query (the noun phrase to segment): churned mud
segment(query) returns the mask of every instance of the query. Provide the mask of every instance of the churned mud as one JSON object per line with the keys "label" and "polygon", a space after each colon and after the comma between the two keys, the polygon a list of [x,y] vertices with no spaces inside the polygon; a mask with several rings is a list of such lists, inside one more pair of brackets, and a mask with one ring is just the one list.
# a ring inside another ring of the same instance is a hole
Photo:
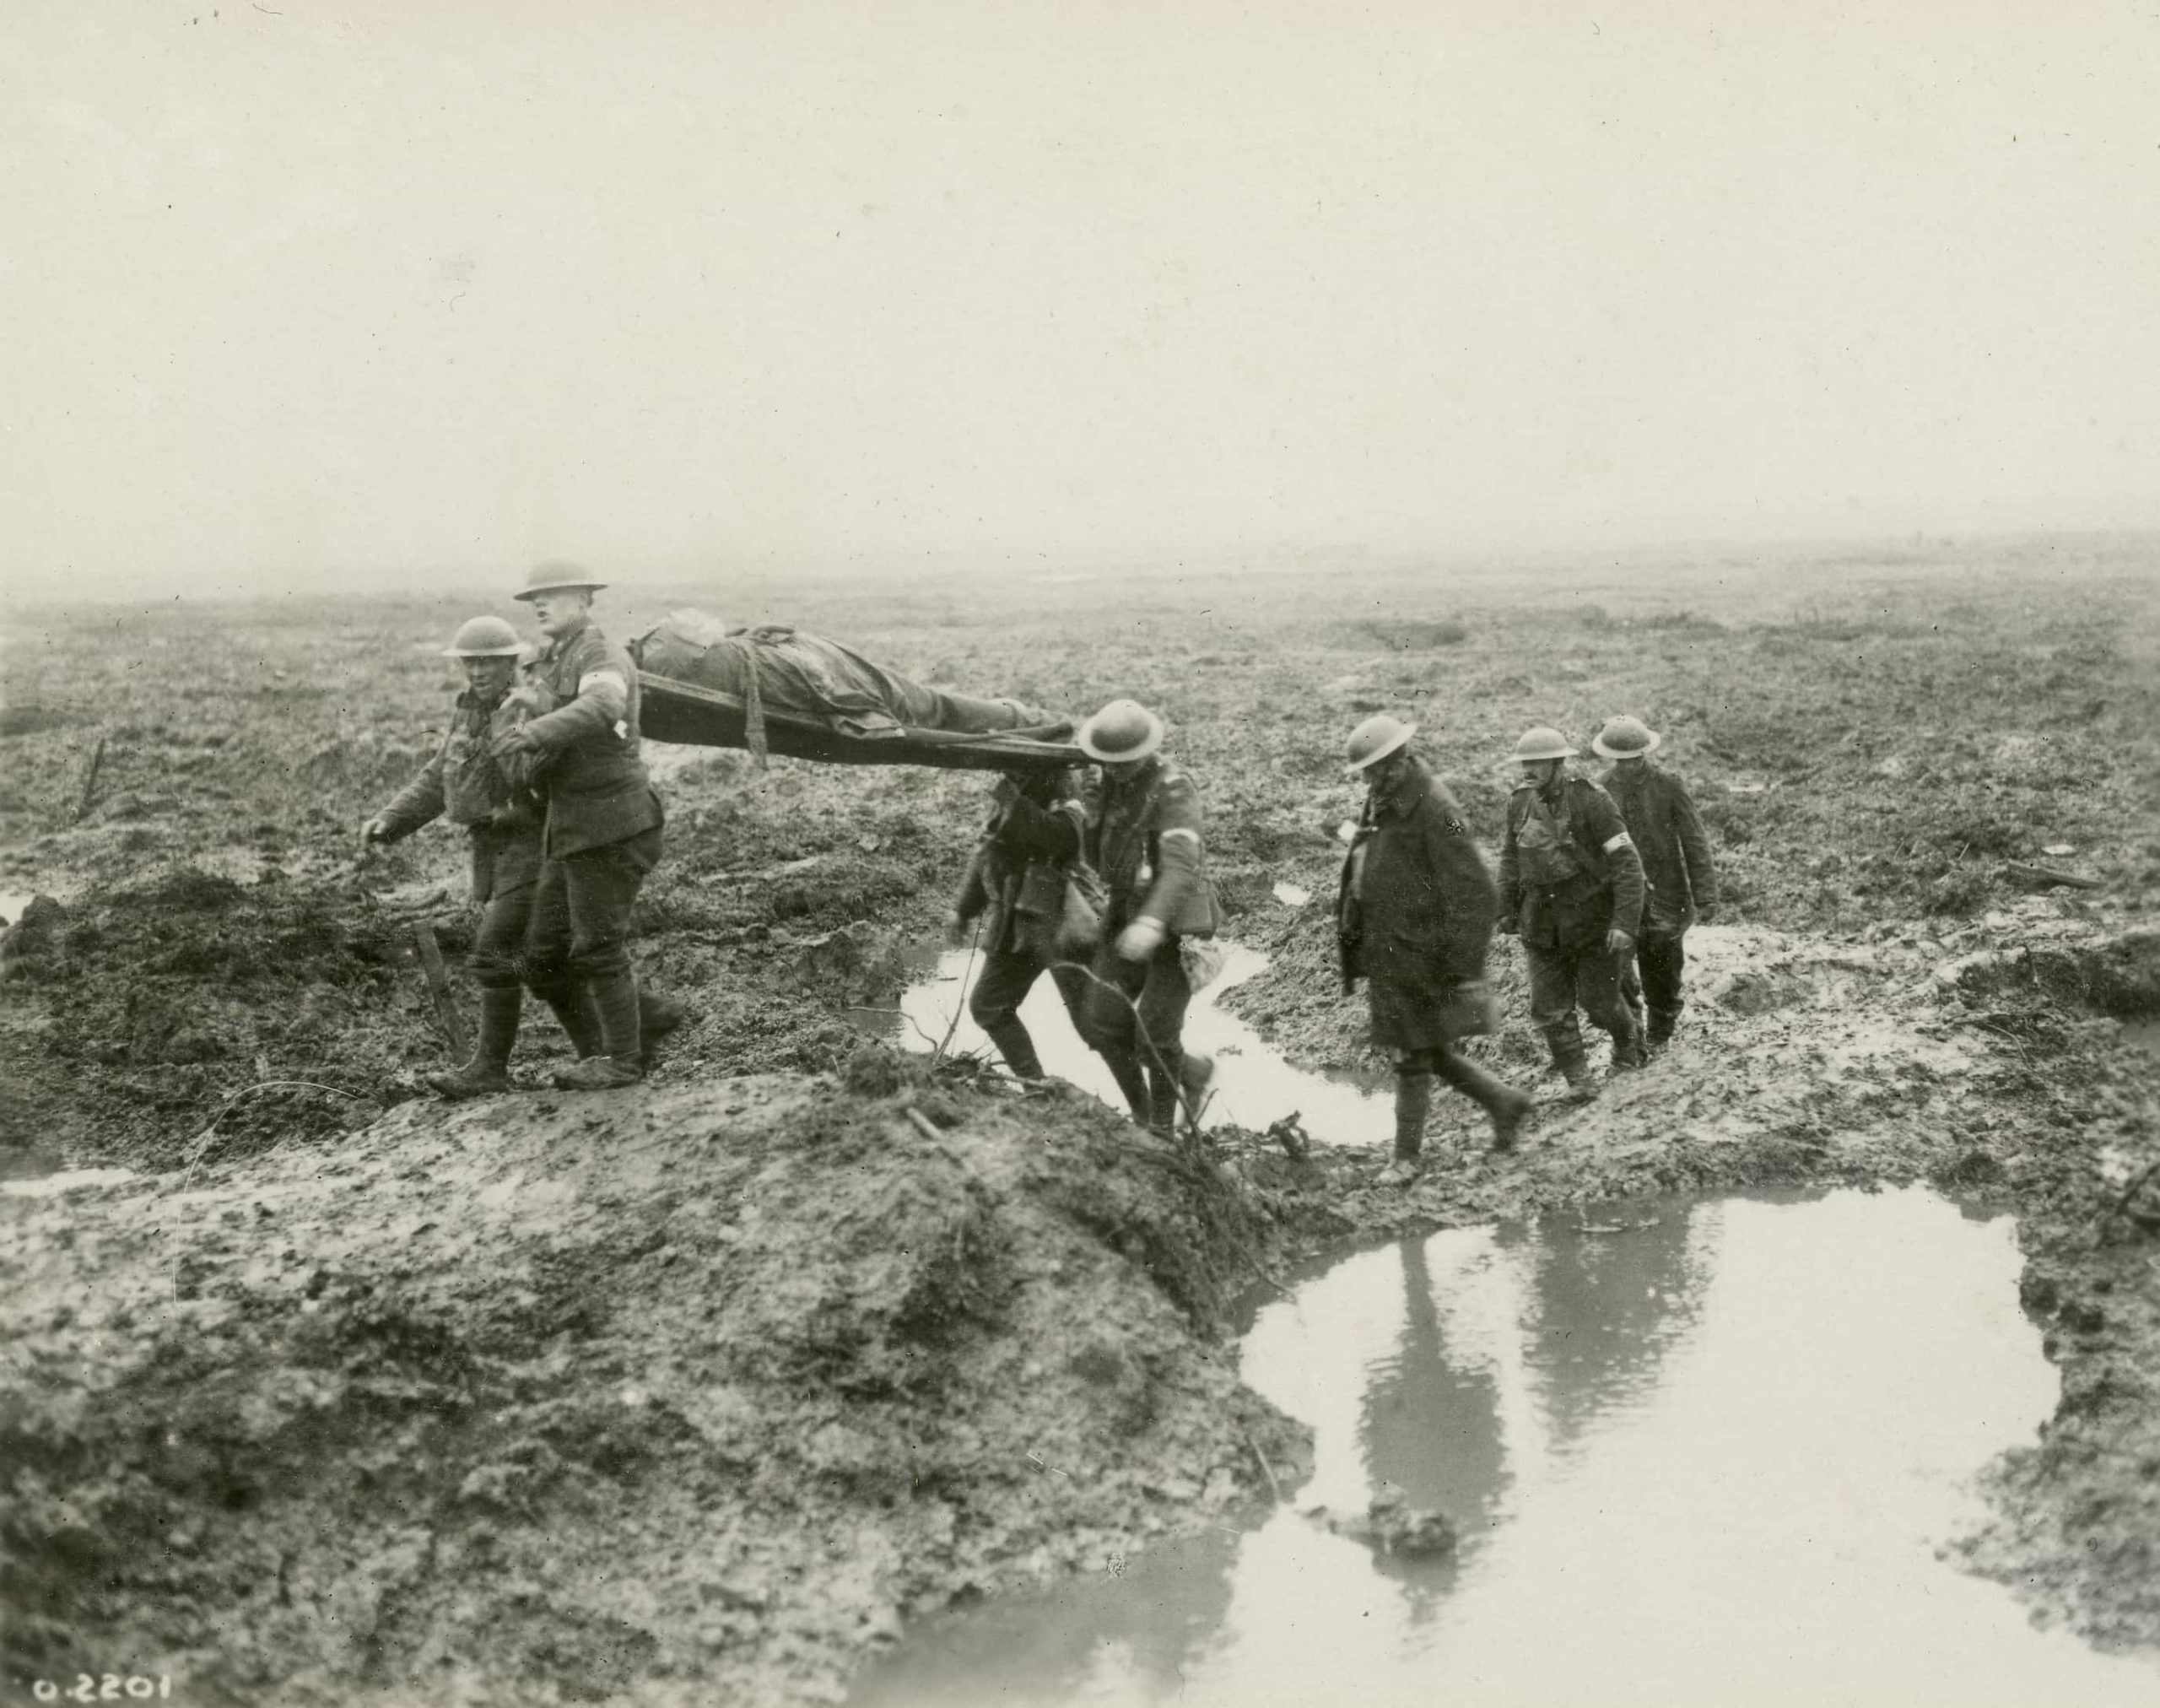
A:
{"label": "churned mud", "polygon": [[515,1694],[691,1703],[826,1694],[907,1614],[1130,1554],[1165,1527],[1249,1505],[1304,1462],[1304,1436],[1206,1350],[1233,1289],[1247,1284],[1248,1212],[1234,1194],[1084,1100],[955,1089],[873,1050],[839,1081],[772,1075],[597,1098],[494,1099],[451,1110],[415,1101],[339,1143],[0,1206],[8,1226],[0,1326],[4,1352],[9,1670],[19,1676],[126,1668],[184,1678],[196,1700],[505,1700]]}
{"label": "churned mud", "polygon": [[[2071,1631],[2114,1646],[2159,1646],[2160,1068],[2125,1024],[2160,1016],[2149,777],[2160,723],[2149,563],[2098,553],[2075,598],[2044,554],[1904,581],[1899,565],[1806,566],[1838,599],[1792,609],[1783,567],[1703,562],[1624,576],[1590,565],[1563,591],[1366,565],[1357,610],[1305,574],[1184,583],[1154,574],[888,593],[786,577],[657,599],[623,630],[679,602],[827,629],[925,676],[1074,708],[1130,692],[1161,705],[1209,804],[1211,860],[1236,940],[1267,965],[1218,997],[1239,1049],[1281,1052],[1266,1098],[1327,1073],[1341,1105],[1309,1128],[1229,1079],[1204,1153],[1164,1149],[1077,1091],[1023,1096],[986,1063],[864,1043],[876,1011],[902,1009],[984,807],[981,778],[661,754],[670,850],[639,905],[639,970],[694,1008],[645,1088],[588,1100],[544,1090],[563,1041],[536,1015],[511,1065],[521,1094],[453,1110],[419,1094],[448,1047],[415,962],[415,930],[433,931],[467,1008],[461,853],[440,830],[361,862],[353,830],[424,757],[446,698],[440,636],[483,602],[419,601],[54,614],[12,639],[0,734],[0,1579],[9,1688],[69,1668],[166,1670],[198,1700],[801,1700],[830,1696],[918,1615],[1256,1520],[1305,1477],[1304,1432],[1238,1381],[1231,1308],[1360,1245],[1561,1210],[1587,1228],[1628,1226],[1646,1196],[1919,1182],[2018,1219],[2022,1295],[2063,1382],[2058,1414],[1997,1464],[1965,1556]],[[1335,755],[1342,731],[1378,708],[1404,713],[1477,825],[1498,825],[1508,744],[1526,723],[1654,712],[1703,803],[1726,876],[1727,912],[1692,938],[1691,1004],[1677,1045],[1586,1107],[1558,1102],[1504,941],[1493,961],[1507,1025],[1478,1050],[1546,1104],[1520,1154],[1493,1157],[1467,1105],[1440,1097],[1424,1177],[1406,1191],[1371,1183],[1388,1136],[1386,1088],[1332,965],[1333,827],[1357,803]],[[2092,888],[2030,886],[2050,863]]]}

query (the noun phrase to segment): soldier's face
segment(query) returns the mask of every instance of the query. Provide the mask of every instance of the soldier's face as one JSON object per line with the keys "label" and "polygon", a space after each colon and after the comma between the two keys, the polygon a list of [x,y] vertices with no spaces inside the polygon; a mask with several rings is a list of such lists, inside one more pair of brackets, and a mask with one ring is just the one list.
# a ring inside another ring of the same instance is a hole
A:
{"label": "soldier's face", "polygon": [[483,698],[499,698],[507,691],[515,676],[516,659],[508,657],[477,657],[462,660],[467,684],[472,690]]}
{"label": "soldier's face", "polygon": [[532,595],[529,601],[532,608],[538,627],[543,634],[553,638],[574,631],[584,623],[591,605],[591,593],[582,588],[550,589]]}
{"label": "soldier's face", "polygon": [[1522,761],[1522,768],[1526,776],[1541,789],[1546,787],[1559,772],[1565,761],[1558,758]]}
{"label": "soldier's face", "polygon": [[1122,783],[1137,775],[1145,764],[1146,760],[1105,761],[1101,762],[1101,770],[1111,782]]}

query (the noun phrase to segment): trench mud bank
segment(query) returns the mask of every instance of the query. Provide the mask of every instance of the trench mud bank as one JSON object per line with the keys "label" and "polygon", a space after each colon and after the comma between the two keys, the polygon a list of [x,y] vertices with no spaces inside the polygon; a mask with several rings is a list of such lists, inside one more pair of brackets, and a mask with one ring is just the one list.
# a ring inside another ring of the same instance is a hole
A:
{"label": "trench mud bank", "polygon": [[197,1701],[609,1700],[682,1704],[825,1697],[909,1615],[1133,1554],[1151,1537],[1241,1511],[1305,1462],[1305,1435],[1208,1354],[1256,1235],[1246,1207],[1180,1159],[1077,1095],[999,1096],[946,1085],[886,1051],[867,1050],[841,1081],[775,1075],[609,1095],[407,1105],[343,1140],[0,1203],[0,1459],[5,1459],[6,1671],[12,1686],[80,1670],[170,1673]]}

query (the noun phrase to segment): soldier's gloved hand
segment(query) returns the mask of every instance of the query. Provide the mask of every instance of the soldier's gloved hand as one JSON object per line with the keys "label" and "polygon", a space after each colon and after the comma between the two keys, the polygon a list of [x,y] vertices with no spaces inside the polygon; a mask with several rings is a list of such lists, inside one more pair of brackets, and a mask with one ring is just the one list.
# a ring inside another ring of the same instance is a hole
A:
{"label": "soldier's gloved hand", "polygon": [[363,853],[369,851],[376,844],[388,840],[388,828],[383,818],[379,815],[365,821],[360,829],[359,836]]}
{"label": "soldier's gloved hand", "polygon": [[490,754],[498,759],[506,759],[539,752],[539,743],[526,725],[519,724],[505,731],[494,740],[490,747]]}
{"label": "soldier's gloved hand", "polygon": [[1118,954],[1125,959],[1135,961],[1144,960],[1155,953],[1165,938],[1165,929],[1160,922],[1144,916],[1132,922],[1120,933],[1116,946]]}
{"label": "soldier's gloved hand", "polygon": [[952,910],[946,914],[943,924],[944,938],[948,946],[955,949],[964,946],[968,939],[969,922],[958,911]]}
{"label": "soldier's gloved hand", "polygon": [[1623,956],[1633,953],[1635,944],[1633,936],[1616,925],[1608,931],[1605,944],[1609,954],[1615,956]]}

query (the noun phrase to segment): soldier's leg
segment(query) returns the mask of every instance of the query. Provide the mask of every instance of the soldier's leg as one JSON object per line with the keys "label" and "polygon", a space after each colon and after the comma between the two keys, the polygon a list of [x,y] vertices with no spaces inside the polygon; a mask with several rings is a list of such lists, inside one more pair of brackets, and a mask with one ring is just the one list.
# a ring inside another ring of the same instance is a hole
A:
{"label": "soldier's leg", "polygon": [[1638,946],[1642,981],[1648,1013],[1647,1042],[1658,1046],[1670,1040],[1684,1004],[1682,978],[1685,963],[1683,932],[1646,935]]}
{"label": "soldier's leg", "polygon": [[1148,1084],[1136,1046],[1137,1024],[1130,1002],[1144,983],[1146,969],[1122,960],[1107,941],[1099,950],[1085,976],[1088,986],[1083,1011],[1082,1036],[1104,1061],[1126,1100],[1134,1120],[1144,1125],[1148,1122],[1151,1108]]}
{"label": "soldier's leg", "polygon": [[425,1074],[425,1082],[440,1095],[456,1099],[508,1089],[507,1066],[518,1032],[522,1005],[521,967],[524,941],[530,910],[532,885],[506,894],[497,892],[483,905],[468,965],[478,990],[480,1013],[478,1035],[472,1057],[454,1069]]}
{"label": "soldier's leg", "polygon": [[1576,1016],[1574,970],[1566,953],[1556,948],[1532,945],[1526,942],[1523,948],[1530,980],[1531,1019],[1545,1037],[1554,1062],[1576,1098],[1595,1095],[1596,1082],[1590,1076]]}
{"label": "soldier's leg", "polygon": [[1612,1068],[1617,1071],[1639,1067],[1646,1058],[1642,1037],[1623,993],[1621,958],[1606,950],[1602,938],[1585,943],[1573,957],[1574,989],[1582,1009],[1593,1024],[1609,1033],[1612,1040]]}
{"label": "soldier's leg", "polygon": [[1415,1163],[1420,1157],[1433,1095],[1433,1073],[1431,1052],[1415,1051],[1396,1051],[1394,1057],[1396,1070],[1394,1159],[1398,1164]]}
{"label": "soldier's leg", "polygon": [[1160,1132],[1173,1131],[1192,1073],[1183,1046],[1182,1030],[1191,993],[1178,938],[1169,937],[1148,959],[1137,1000],[1140,1056],[1148,1075],[1152,1124]]}
{"label": "soldier's leg", "polygon": [[1522,1125],[1534,1106],[1534,1100],[1451,1046],[1430,1052],[1431,1070],[1442,1082],[1468,1096],[1486,1113],[1493,1128],[1494,1149],[1512,1149]]}
{"label": "soldier's leg", "polygon": [[1042,1066],[1027,1028],[1017,1012],[1043,970],[1035,958],[1021,953],[996,952],[986,955],[968,1001],[970,1014],[995,1046],[1012,1073],[1023,1079],[1042,1078]]}
{"label": "soldier's leg", "polygon": [[602,1040],[599,1013],[590,990],[577,981],[570,970],[572,938],[566,872],[561,862],[546,862],[531,893],[523,962],[526,986],[551,1009],[580,1060],[597,1053]]}
{"label": "soldier's leg", "polygon": [[634,1083],[642,1076],[642,1043],[637,987],[627,949],[630,912],[645,875],[657,860],[661,848],[661,830],[656,826],[624,840],[569,856],[563,861],[571,931],[570,970],[574,979],[589,988],[600,1014],[602,1052],[556,1074],[556,1084],[564,1089],[604,1089]]}
{"label": "soldier's leg", "polygon": [[1639,939],[1636,951],[1623,958],[1621,970],[1621,987],[1623,997],[1628,1007],[1639,1032],[1644,1030],[1646,1024],[1646,1013],[1644,992],[1644,978],[1638,965],[1644,953],[1645,940]]}

